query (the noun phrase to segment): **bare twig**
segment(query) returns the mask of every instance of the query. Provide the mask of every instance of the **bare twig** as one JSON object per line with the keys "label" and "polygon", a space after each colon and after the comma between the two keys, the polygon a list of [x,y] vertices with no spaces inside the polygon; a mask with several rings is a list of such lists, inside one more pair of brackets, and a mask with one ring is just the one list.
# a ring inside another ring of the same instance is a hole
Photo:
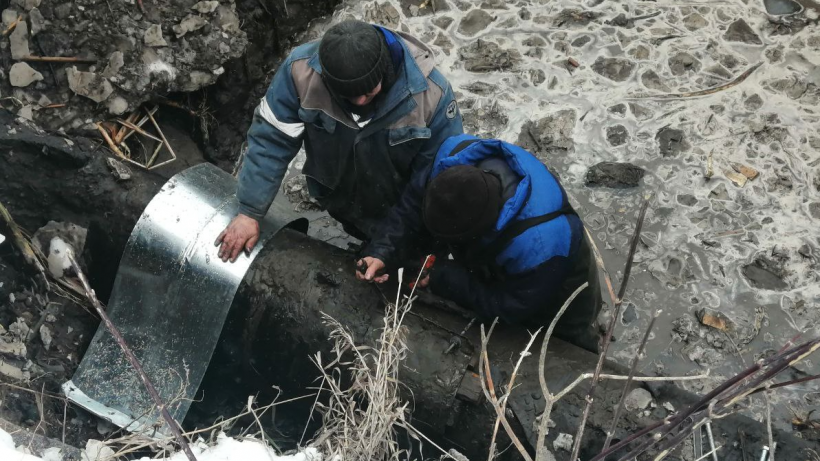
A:
{"label": "bare twig", "polygon": [[[505,414],[507,403],[512,392],[519,368],[525,357],[531,355],[529,351],[537,336],[540,334],[541,328],[539,328],[531,337],[523,351],[519,354],[519,358],[515,365],[510,378],[505,395],[500,400],[500,406],[501,414]],[[490,450],[491,459],[487,461],[492,461],[495,451],[495,443],[500,421],[500,417],[496,419],[491,439]]]}
{"label": "bare twig", "polygon": [[757,69],[764,63],[761,62],[754,65],[739,75],[731,81],[725,84],[708,89],[690,92],[644,96],[632,98],[633,99],[652,99],[659,100],[682,99],[699,97],[714,94],[736,86],[744,81]]}
{"label": "bare twig", "polygon": [[17,19],[12,22],[0,35],[3,37],[5,37],[9,35],[23,19],[22,15],[19,15]]}
{"label": "bare twig", "polygon": [[145,387],[180,446],[190,461],[197,461],[187,441],[182,435],[180,427],[170,414],[158,393],[136,357],[118,329],[111,321],[94,292],[91,288],[85,275],[76,260],[72,251],[68,249],[67,256],[71,265],[84,289],[89,300],[92,304],[108,330],[112,335],[137,373],[142,383]]}
{"label": "bare twig", "polygon": [[96,126],[99,131],[111,150],[119,157],[122,159],[127,159],[127,158],[118,147],[114,142],[107,130],[103,127],[101,123],[97,122]]}
{"label": "bare twig", "polygon": [[22,58],[21,61],[32,62],[41,62],[64,63],[74,63],[95,64],[97,61],[97,59],[82,58],[76,57],[65,57],[43,56],[34,56],[30,55]]}
{"label": "bare twig", "polygon": [[29,242],[25,237],[19,226],[15,222],[7,208],[0,201],[0,217],[6,224],[9,230],[12,242],[21,254],[26,262],[37,270],[43,277],[48,285],[46,269],[37,256],[33,248]]}
{"label": "bare twig", "polygon": [[[493,322],[487,334],[485,336],[484,324],[481,325],[481,353],[479,359],[479,367],[482,389],[487,399],[491,404],[496,412],[497,416],[511,440],[525,461],[532,461],[531,457],[512,429],[503,411],[502,412],[497,398],[491,374],[487,350],[487,344],[492,333],[498,321],[497,317]],[[491,447],[490,456],[494,456],[494,447]]]}
{"label": "bare twig", "polygon": [[608,448],[614,435],[618,423],[625,403],[626,397],[639,362],[643,355],[645,347],[655,323],[662,310],[656,310],[648,326],[641,342],[631,364],[627,380],[625,384],[617,407],[614,415],[610,429],[607,433],[606,439],[603,446],[602,451]]}
{"label": "bare twig", "polygon": [[546,458],[546,450],[541,450],[544,445],[544,441],[548,432],[548,423],[553,405],[559,399],[550,393],[546,381],[545,375],[546,357],[549,341],[558,322],[568,307],[581,291],[589,286],[587,281],[573,292],[556,315],[551,322],[543,339],[539,360],[539,380],[542,392],[545,399],[545,408],[541,416],[536,447],[536,461],[541,461]]}
{"label": "bare twig", "polygon": [[585,427],[594,399],[594,393],[609,347],[614,329],[617,322],[630,275],[633,262],[649,202],[648,198],[644,202],[640,210],[626,263],[623,277],[615,305],[613,314],[604,337],[602,349],[596,367],[593,379],[588,393],[586,397],[586,403],[578,429],[574,443],[570,461],[577,461]]}
{"label": "bare twig", "polygon": [[[127,120],[117,119],[116,121],[121,124],[125,127],[134,131],[157,142],[162,143],[162,139],[159,138],[147,132],[140,127]],[[120,133],[122,133],[126,130],[120,130]],[[117,137],[120,137],[119,133]]]}

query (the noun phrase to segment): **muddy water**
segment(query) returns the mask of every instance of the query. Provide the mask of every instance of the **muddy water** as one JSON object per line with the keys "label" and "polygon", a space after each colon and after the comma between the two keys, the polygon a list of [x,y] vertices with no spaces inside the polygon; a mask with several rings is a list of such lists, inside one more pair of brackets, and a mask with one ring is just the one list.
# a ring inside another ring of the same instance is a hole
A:
{"label": "muddy water", "polygon": [[[781,25],[773,25],[762,1],[701,2],[531,1],[508,2],[488,0],[482,2],[436,1],[434,13],[429,2],[345,2],[331,22],[350,15],[409,31],[434,46],[440,67],[458,94],[467,132],[518,142],[536,152],[560,177],[601,250],[617,289],[637,211],[645,196],[653,197],[612,353],[613,359],[627,364],[654,310],[662,310],[642,364],[642,372],[670,375],[698,373],[711,368],[713,379],[692,389],[708,388],[782,345],[797,333],[816,334],[820,310],[819,264],[820,167],[820,37],[813,8],[789,17],[793,26],[785,35]],[[589,188],[584,184],[588,168],[602,161],[633,163],[647,171],[639,187],[630,189]],[[780,393],[781,401],[801,410],[818,405],[819,388],[810,386],[801,391]],[[334,224],[313,227],[320,237],[341,245],[347,242]],[[699,312],[721,317],[728,327],[726,331],[700,325]],[[820,372],[820,359],[815,357],[794,369],[793,377]],[[759,63],[746,80],[699,97],[685,94],[728,84]],[[742,185],[736,169],[754,168],[760,175]],[[777,425],[788,426],[786,405],[778,405]],[[309,34],[317,37],[328,25],[319,23]],[[786,2],[769,2],[768,8],[787,8]],[[564,115],[528,125],[563,111]],[[758,404],[751,409],[758,417],[762,411]]]}

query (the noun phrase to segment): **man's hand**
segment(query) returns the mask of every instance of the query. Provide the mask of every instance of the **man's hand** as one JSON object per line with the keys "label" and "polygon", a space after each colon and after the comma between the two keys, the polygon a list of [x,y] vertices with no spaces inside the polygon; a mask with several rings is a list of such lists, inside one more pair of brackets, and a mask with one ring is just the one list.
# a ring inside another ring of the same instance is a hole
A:
{"label": "man's hand", "polygon": [[258,241],[260,234],[259,224],[257,220],[248,216],[239,213],[220,234],[215,241],[215,246],[221,246],[218,255],[224,262],[235,262],[241,251],[250,252]]}
{"label": "man's hand", "polygon": [[389,274],[382,274],[386,266],[384,262],[379,259],[371,257],[364,257],[357,262],[358,267],[356,274],[357,279],[365,281],[372,281],[378,283],[385,283],[389,278]]}

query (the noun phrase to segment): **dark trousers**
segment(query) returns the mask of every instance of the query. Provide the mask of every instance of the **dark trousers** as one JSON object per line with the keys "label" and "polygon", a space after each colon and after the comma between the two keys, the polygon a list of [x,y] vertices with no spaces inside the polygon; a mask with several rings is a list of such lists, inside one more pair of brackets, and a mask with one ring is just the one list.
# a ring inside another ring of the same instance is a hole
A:
{"label": "dark trousers", "polygon": [[578,256],[570,273],[562,284],[562,291],[552,299],[556,300],[546,307],[542,315],[532,320],[540,326],[548,326],[552,321],[565,302],[575,290],[585,282],[588,282],[588,287],[581,291],[564,313],[555,328],[554,336],[597,354],[599,350],[599,340],[600,336],[597,322],[597,318],[602,306],[602,299],[597,267],[592,250],[585,234],[578,250]]}

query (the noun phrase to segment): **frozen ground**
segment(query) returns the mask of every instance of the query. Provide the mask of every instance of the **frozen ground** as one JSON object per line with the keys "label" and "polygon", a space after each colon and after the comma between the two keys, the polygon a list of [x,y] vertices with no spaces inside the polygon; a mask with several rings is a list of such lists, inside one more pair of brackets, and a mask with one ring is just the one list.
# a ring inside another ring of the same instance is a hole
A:
{"label": "frozen ground", "polygon": [[[310,448],[298,453],[287,456],[278,455],[274,450],[257,439],[247,438],[240,440],[219,434],[214,444],[209,445],[200,441],[190,446],[198,461],[322,461],[322,456],[317,450]],[[62,461],[64,457],[59,448],[48,448],[44,452],[32,454],[28,448],[23,446],[16,447],[11,436],[0,428],[0,458],[4,461]],[[107,461],[113,459],[115,452],[99,441],[90,439],[82,453],[82,461]],[[168,456],[157,458],[142,457],[139,461],[161,460],[166,461],[184,461],[188,459],[184,453],[178,452]]]}
{"label": "frozen ground", "polygon": [[[583,1],[400,1],[346,1],[331,21],[353,16],[411,32],[436,48],[439,66],[456,90],[468,132],[518,143],[534,152],[560,177],[604,255],[617,288],[638,209],[645,195],[653,197],[612,356],[625,364],[637,346],[653,310],[663,310],[649,346],[642,371],[669,375],[713,369],[712,385],[779,347],[802,331],[815,336],[820,315],[820,172],[820,34],[817,27],[818,10],[807,7],[798,15],[775,17],[757,0],[687,2]],[[628,162],[646,170],[638,187],[618,189],[587,186],[587,171],[600,162]],[[818,387],[788,394],[785,400],[798,411],[819,405]],[[820,372],[820,358],[816,357],[793,370],[794,378]],[[748,79],[702,97],[684,94],[726,85],[753,67]],[[333,227],[316,226],[318,236],[337,244],[346,243]],[[778,425],[787,426],[790,412],[779,404]],[[307,38],[319,37],[328,24],[316,25]],[[760,173],[744,183],[744,166]],[[722,329],[701,325],[705,313],[710,320]]]}

